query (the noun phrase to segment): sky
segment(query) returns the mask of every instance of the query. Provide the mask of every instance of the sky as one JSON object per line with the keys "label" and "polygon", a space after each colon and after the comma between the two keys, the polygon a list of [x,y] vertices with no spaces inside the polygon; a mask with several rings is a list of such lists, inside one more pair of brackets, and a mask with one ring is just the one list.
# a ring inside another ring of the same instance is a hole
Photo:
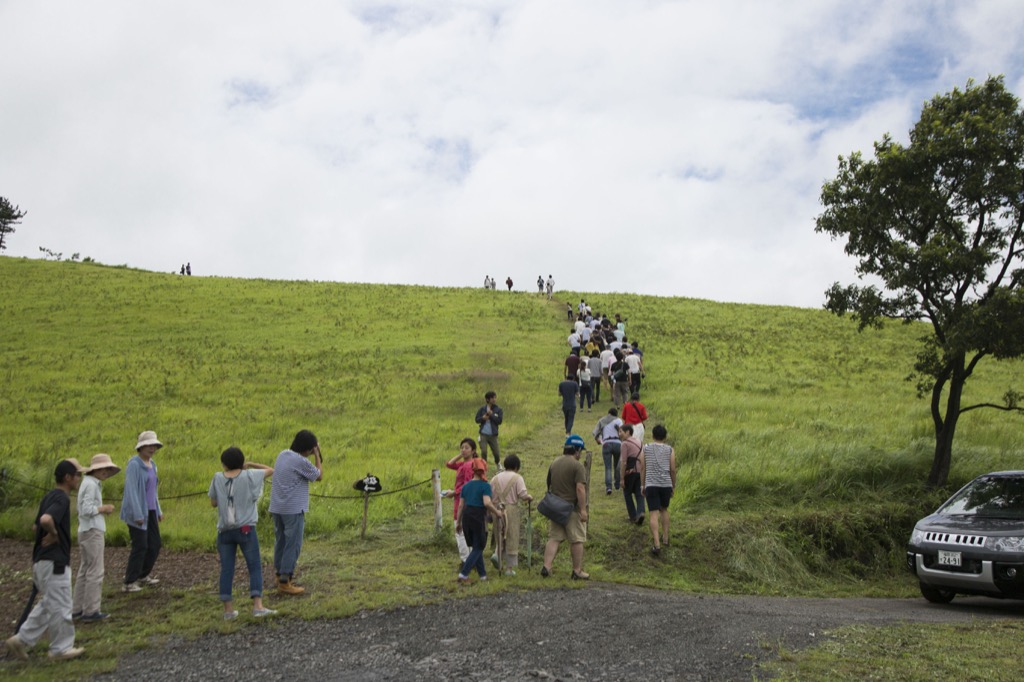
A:
{"label": "sky", "polygon": [[844,245],[814,231],[821,185],[836,175],[838,156],[870,149],[886,133],[905,141],[925,100],[1000,73],[1010,91],[1024,95],[1024,8],[1018,0],[888,1],[778,0],[465,0],[461,2],[269,1],[0,1],[0,194],[28,212],[3,254],[40,258],[40,249],[168,273],[189,261],[195,275],[446,286],[482,286],[485,275],[534,291],[537,275],[554,277],[557,289],[678,296],[728,302],[820,307],[832,282],[853,283],[855,263],[842,252]]}

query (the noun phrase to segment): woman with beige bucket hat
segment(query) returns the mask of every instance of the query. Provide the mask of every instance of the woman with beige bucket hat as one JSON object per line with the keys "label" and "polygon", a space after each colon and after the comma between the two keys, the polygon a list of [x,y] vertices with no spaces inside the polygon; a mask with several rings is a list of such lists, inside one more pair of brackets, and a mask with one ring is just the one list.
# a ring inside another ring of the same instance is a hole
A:
{"label": "woman with beige bucket hat", "polygon": [[78,538],[80,553],[80,563],[73,596],[73,618],[80,618],[82,622],[98,622],[109,616],[100,610],[102,587],[104,575],[104,554],[106,523],[105,516],[114,512],[114,504],[103,504],[101,482],[120,472],[120,468],[113,463],[109,455],[100,453],[93,456],[89,466],[82,471],[84,475],[78,491],[77,508],[79,521]]}
{"label": "woman with beige bucket hat", "polygon": [[159,479],[153,456],[164,445],[158,440],[155,431],[144,431],[139,435],[136,447],[137,455],[131,458],[127,464],[123,500],[119,517],[128,524],[131,546],[122,591],[127,592],[138,592],[145,586],[155,585],[160,581],[150,575],[161,549],[159,523],[163,521],[157,491]]}

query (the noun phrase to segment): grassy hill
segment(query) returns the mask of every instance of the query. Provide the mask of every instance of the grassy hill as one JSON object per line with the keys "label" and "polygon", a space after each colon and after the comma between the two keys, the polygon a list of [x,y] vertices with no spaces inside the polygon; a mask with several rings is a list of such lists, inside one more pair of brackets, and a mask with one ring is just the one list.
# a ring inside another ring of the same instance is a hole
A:
{"label": "grassy hill", "polygon": [[[300,427],[316,431],[325,453],[326,477],[307,522],[307,534],[325,539],[357,536],[363,505],[350,499],[353,481],[372,471],[390,491],[423,482],[455,452],[460,439],[477,433],[472,418],[485,390],[496,390],[505,413],[503,451],[520,454],[531,491],[540,493],[547,464],[561,449],[561,415],[556,391],[566,350],[565,302],[587,298],[599,311],[627,316],[627,334],[644,348],[648,379],[642,398],[679,453],[680,490],[672,509],[679,560],[634,567],[648,545],[647,533],[625,525],[621,496],[595,495],[588,565],[603,577],[673,587],[799,593],[913,589],[901,573],[902,545],[915,518],[945,495],[921,492],[931,459],[931,425],[926,401],[917,399],[907,376],[922,328],[895,323],[859,335],[854,324],[818,310],[718,303],[689,299],[561,291],[552,303],[535,294],[467,289],[184,277],[94,265],[0,258],[0,415],[0,461],[8,476],[46,489],[56,460],[108,452],[123,466],[141,429],[155,429],[166,446],[157,456],[165,510],[164,541],[172,548],[210,548],[212,517],[203,497],[171,499],[206,490],[223,448],[236,444],[254,461],[271,462]],[[1024,439],[1019,418],[979,409],[960,420],[950,488],[986,470],[1021,467]],[[372,528],[383,528],[414,512],[429,536],[430,486],[373,500]],[[23,537],[41,491],[9,479],[3,481],[0,533]],[[998,399],[1021,373],[1021,363],[984,362],[968,386],[965,401]],[[576,430],[586,436],[609,403],[606,395],[598,410],[578,415]],[[126,543],[127,533],[112,522],[107,543]],[[105,485],[106,498],[119,502],[121,477]],[[593,476],[604,476],[598,451]]]}

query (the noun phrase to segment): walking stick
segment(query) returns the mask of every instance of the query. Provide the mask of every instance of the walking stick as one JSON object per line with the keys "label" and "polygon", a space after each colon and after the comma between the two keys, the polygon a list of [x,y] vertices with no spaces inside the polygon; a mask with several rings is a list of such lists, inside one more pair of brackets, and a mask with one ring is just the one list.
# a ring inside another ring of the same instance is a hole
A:
{"label": "walking stick", "polygon": [[527,565],[528,569],[532,569],[532,548],[533,544],[532,521],[532,501],[528,501],[528,514],[526,526],[527,540]]}
{"label": "walking stick", "polygon": [[38,590],[33,580],[32,588],[27,603],[23,612],[17,622],[15,629],[15,635],[19,632],[21,627],[27,619],[33,609],[34,603],[38,594]]}

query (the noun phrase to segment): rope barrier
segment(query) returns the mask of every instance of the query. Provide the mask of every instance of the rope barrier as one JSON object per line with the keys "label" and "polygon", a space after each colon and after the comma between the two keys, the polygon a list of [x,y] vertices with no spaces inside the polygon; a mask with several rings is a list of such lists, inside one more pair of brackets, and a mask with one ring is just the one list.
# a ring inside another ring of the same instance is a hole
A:
{"label": "rope barrier", "polygon": [[[419,486],[432,483],[432,479],[426,479],[428,480],[412,484],[403,488],[391,491],[375,493],[371,493],[371,497],[381,496],[399,493]],[[356,499],[360,500],[364,499],[364,495],[336,496],[322,494],[310,493],[310,497],[316,497],[328,499]]]}
{"label": "rope barrier", "polygon": [[[0,471],[0,481],[8,480],[21,485],[45,492],[49,492],[50,488],[46,488],[11,476],[4,469]],[[396,490],[371,494],[371,497],[381,496],[399,493],[417,487],[431,483],[433,479],[428,479]],[[324,499],[340,499],[363,500],[364,494],[354,495],[344,495],[346,496],[310,493],[310,497],[316,497]],[[183,494],[172,496],[159,496],[160,502],[199,496],[208,494],[207,490]],[[72,491],[73,494],[78,491]]]}

